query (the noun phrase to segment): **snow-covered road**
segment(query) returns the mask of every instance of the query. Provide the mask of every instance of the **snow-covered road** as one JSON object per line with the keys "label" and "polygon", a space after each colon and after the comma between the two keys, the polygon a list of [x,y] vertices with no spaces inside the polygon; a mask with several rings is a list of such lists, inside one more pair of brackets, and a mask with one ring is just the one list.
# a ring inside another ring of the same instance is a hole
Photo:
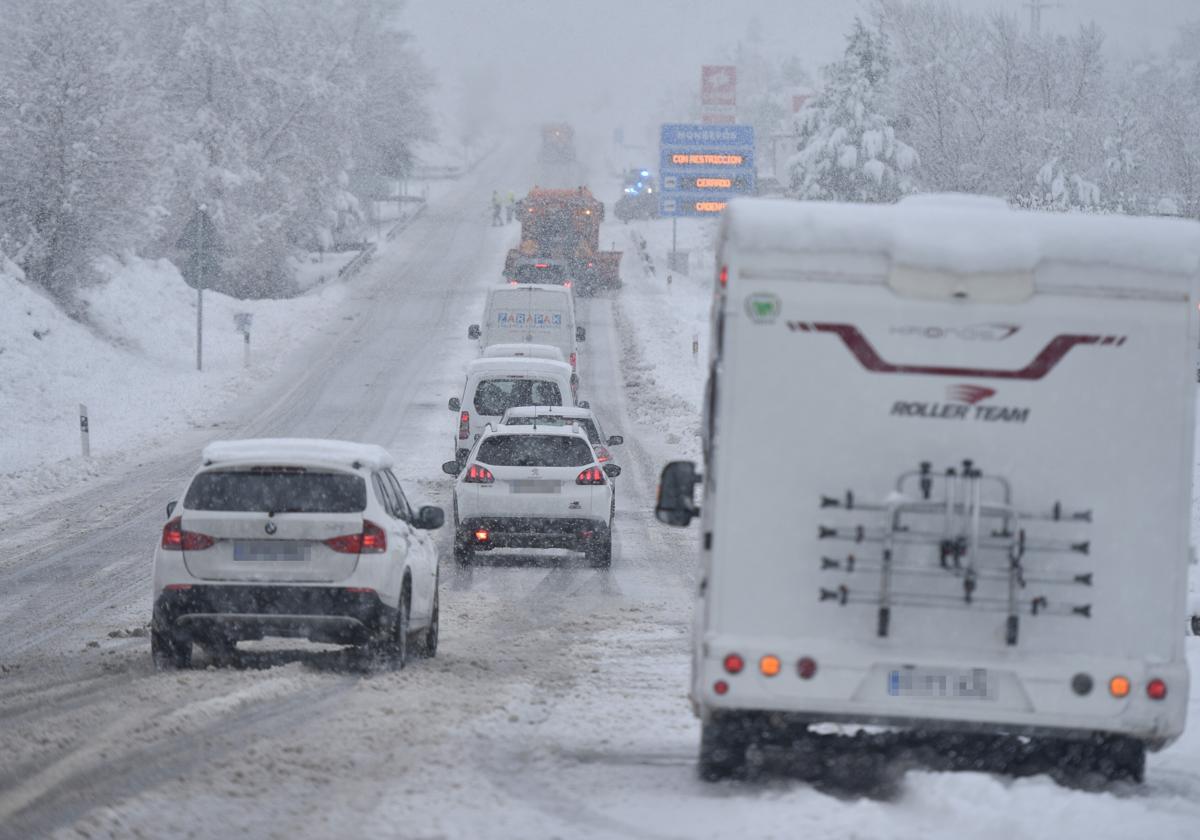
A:
{"label": "snow-covered road", "polygon": [[[491,228],[482,208],[499,172],[511,181],[520,158],[502,156],[452,188],[380,256],[282,373],[247,395],[219,428],[185,434],[175,446],[51,507],[24,509],[0,536],[0,838],[173,836],[482,838],[769,837],[1194,837],[1200,818],[1200,726],[1171,750],[1151,758],[1147,786],[1092,793],[1063,789],[1044,777],[1017,781],[980,774],[911,771],[883,798],[832,795],[787,778],[710,786],[695,779],[698,728],[685,701],[696,532],[661,528],[650,514],[657,471],[664,461],[695,446],[673,434],[693,426],[680,404],[688,389],[655,377],[701,378],[686,354],[678,365],[629,351],[645,322],[635,316],[650,307],[676,306],[691,321],[702,281],[645,277],[627,255],[621,296],[579,302],[588,337],[584,391],[611,434],[623,434],[613,570],[604,573],[575,563],[488,561],[461,573],[450,559],[450,532],[438,532],[442,563],[442,638],[438,657],[394,674],[362,676],[336,651],[278,643],[250,646],[232,667],[156,675],[142,628],[150,612],[150,557],[165,509],[193,468],[200,445],[214,434],[327,436],[375,442],[391,448],[413,502],[449,505],[449,483],[438,468],[451,454],[451,418],[445,407],[473,350],[465,335],[515,236],[515,228]],[[629,250],[626,230],[614,224],[605,235]],[[655,423],[655,409],[679,414],[671,423]],[[1192,664],[1200,667],[1199,639],[1189,639]],[[646,225],[652,243],[664,228]]]}

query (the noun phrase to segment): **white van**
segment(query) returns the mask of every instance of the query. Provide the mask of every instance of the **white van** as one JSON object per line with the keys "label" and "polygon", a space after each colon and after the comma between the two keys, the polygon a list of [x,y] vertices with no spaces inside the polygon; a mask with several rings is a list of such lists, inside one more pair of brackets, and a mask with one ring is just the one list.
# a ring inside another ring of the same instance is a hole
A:
{"label": "white van", "polygon": [[571,290],[562,286],[523,284],[499,286],[489,291],[482,324],[472,324],[467,331],[470,339],[478,339],[481,353],[493,344],[533,343],[557,347],[574,371],[578,372],[577,343],[586,340],[586,330],[576,324],[573,296]]}
{"label": "white van", "polygon": [[[1183,731],[1189,686],[1183,636],[1192,476],[1200,225],[1184,221],[1021,212],[991,200],[929,195],[887,207],[743,200],[726,209],[720,233],[704,428],[705,474],[683,461],[665,468],[656,514],[678,526],[700,514],[703,526],[691,692],[702,726],[701,773],[711,779],[741,772],[747,746],[780,725],[811,746],[808,724],[835,722],[1032,737],[1039,747],[1107,777],[1141,779],[1146,748],[1162,749]],[[703,513],[691,495],[703,481]]]}
{"label": "white van", "polygon": [[448,403],[449,409],[459,414],[454,436],[454,451],[456,460],[463,460],[487,424],[498,425],[506,410],[512,407],[530,405],[575,405],[575,377],[569,365],[561,361],[523,357],[478,358],[469,363],[461,397],[451,397]]}

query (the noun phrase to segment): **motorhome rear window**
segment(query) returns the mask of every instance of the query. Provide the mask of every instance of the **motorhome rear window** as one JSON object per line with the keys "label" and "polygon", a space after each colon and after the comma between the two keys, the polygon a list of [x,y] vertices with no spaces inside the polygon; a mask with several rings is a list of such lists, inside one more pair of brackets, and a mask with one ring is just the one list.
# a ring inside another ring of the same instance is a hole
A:
{"label": "motorhome rear window", "polygon": [[558,385],[552,381],[529,379],[495,378],[480,381],[476,389],[473,402],[475,410],[479,415],[490,416],[503,415],[509,408],[532,405],[559,406],[563,404],[561,392]]}
{"label": "motorhome rear window", "polygon": [[184,508],[199,511],[285,512],[303,513],[355,513],[365,510],[367,499],[365,481],[360,476],[341,473],[313,472],[298,468],[262,468],[251,470],[203,472],[194,478],[185,497]]}
{"label": "motorhome rear window", "polygon": [[493,466],[517,466],[566,467],[585,466],[592,463],[594,456],[588,444],[578,437],[567,437],[559,435],[502,435],[488,438],[481,443],[476,457],[479,462]]}

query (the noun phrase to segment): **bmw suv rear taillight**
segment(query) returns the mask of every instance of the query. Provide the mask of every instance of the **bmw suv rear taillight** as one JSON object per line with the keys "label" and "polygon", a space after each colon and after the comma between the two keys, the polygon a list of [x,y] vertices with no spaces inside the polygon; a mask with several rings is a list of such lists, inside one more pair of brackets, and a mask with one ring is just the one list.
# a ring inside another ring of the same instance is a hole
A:
{"label": "bmw suv rear taillight", "polygon": [[207,535],[182,529],[181,517],[175,517],[166,524],[163,529],[161,547],[165,550],[199,551],[210,547],[216,542],[213,538]]}
{"label": "bmw suv rear taillight", "polygon": [[472,464],[467,470],[463,479],[465,483],[473,483],[490,484],[494,482],[494,475],[488,469],[477,464]]}
{"label": "bmw suv rear taillight", "polygon": [[469,412],[465,410],[460,413],[460,417],[458,435],[459,440],[466,440],[469,438],[470,424],[470,417]]}
{"label": "bmw suv rear taillight", "polygon": [[326,539],[323,543],[337,553],[357,554],[384,553],[387,549],[386,532],[377,525],[369,520],[363,520],[363,530],[359,533],[344,535]]}
{"label": "bmw suv rear taillight", "polygon": [[580,473],[577,477],[576,484],[581,485],[603,485],[607,483],[604,472],[598,467],[589,467]]}

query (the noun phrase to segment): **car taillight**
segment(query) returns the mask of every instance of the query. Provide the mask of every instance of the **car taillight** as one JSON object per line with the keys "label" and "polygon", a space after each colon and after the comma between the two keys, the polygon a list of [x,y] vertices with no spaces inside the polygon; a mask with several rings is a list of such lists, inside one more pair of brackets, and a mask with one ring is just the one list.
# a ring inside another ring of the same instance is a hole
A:
{"label": "car taillight", "polygon": [[354,554],[373,553],[384,553],[387,548],[386,532],[370,520],[363,520],[363,530],[359,533],[338,536],[325,540],[324,544],[334,551],[340,553]]}
{"label": "car taillight", "polygon": [[570,364],[573,371],[576,370],[577,364],[577,353],[572,352],[569,358]]}
{"label": "car taillight", "polygon": [[470,417],[469,412],[464,410],[460,414],[458,436],[460,440],[465,440],[469,438],[470,422]]}
{"label": "car taillight", "polygon": [[596,448],[597,461],[602,464],[611,460],[611,454],[605,447],[601,446]]}
{"label": "car taillight", "polygon": [[381,528],[369,520],[364,520],[360,553],[382,553],[386,551],[387,545],[386,532]]}
{"label": "car taillight", "polygon": [[166,524],[163,529],[161,547],[166,550],[200,551],[211,547],[215,542],[214,538],[201,533],[183,530],[180,517],[175,517]]}
{"label": "car taillight", "polygon": [[602,485],[606,484],[605,476],[602,470],[598,467],[589,467],[583,471],[577,476],[576,483],[579,485]]}
{"label": "car taillight", "polygon": [[494,482],[494,476],[488,469],[477,464],[472,464],[466,472],[464,479],[465,483],[474,483],[489,484]]}
{"label": "car taillight", "polygon": [[563,286],[567,288],[571,288],[573,284],[573,281],[569,280],[564,281]]}

